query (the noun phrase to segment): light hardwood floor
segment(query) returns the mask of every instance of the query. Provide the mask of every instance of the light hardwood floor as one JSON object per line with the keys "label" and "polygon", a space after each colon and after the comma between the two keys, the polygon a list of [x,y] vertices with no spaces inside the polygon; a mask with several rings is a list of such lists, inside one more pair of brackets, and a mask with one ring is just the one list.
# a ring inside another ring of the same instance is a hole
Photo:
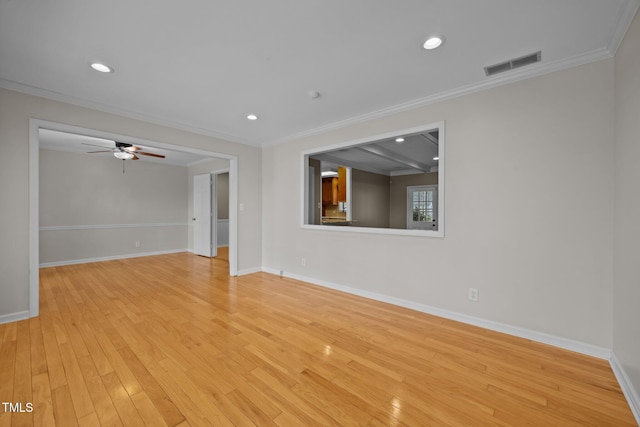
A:
{"label": "light hardwood floor", "polygon": [[41,317],[0,325],[0,401],[33,403],[33,413],[0,412],[0,425],[69,426],[79,425],[218,426],[304,426],[325,425],[350,426],[501,425],[526,426],[575,425],[618,426],[635,425],[633,417],[607,362],[456,322],[263,273],[229,278],[226,261],[184,253],[41,269]]}

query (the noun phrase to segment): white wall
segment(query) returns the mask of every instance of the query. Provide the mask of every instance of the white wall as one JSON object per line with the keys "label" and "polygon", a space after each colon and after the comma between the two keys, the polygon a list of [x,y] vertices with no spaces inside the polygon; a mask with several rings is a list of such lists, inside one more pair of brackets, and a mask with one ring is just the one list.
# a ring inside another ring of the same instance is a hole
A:
{"label": "white wall", "polygon": [[615,58],[615,133],[616,139],[615,174],[615,217],[614,320],[613,349],[616,356],[629,378],[636,393],[636,415],[640,423],[640,373],[640,263],[638,258],[640,241],[640,57],[640,16],[636,16]]}
{"label": "white wall", "polygon": [[[614,60],[606,60],[500,87],[264,149],[263,154],[263,267],[397,298],[610,349],[612,343],[613,165],[613,108]],[[446,227],[444,238],[394,236],[302,229],[300,223],[301,150],[446,120],[446,194],[445,205]],[[467,296],[469,286],[480,289],[480,302],[469,302]],[[306,267],[301,266],[301,257],[306,258]]]}
{"label": "white wall", "polygon": [[[139,253],[148,253],[187,250],[187,168],[142,161],[125,161],[126,173],[122,172],[122,161],[114,158],[56,151],[40,150],[40,227],[40,264],[65,263],[80,260],[133,255]],[[129,227],[117,227],[123,224]]]}
{"label": "white wall", "polygon": [[238,225],[238,268],[242,270],[258,268],[261,264],[261,149],[133,119],[8,90],[0,89],[0,177],[2,184],[0,188],[0,271],[0,321],[7,321],[28,310],[29,290],[29,119],[34,118],[170,144],[238,156],[238,181],[239,191],[238,202],[245,204],[245,211],[239,212]]}

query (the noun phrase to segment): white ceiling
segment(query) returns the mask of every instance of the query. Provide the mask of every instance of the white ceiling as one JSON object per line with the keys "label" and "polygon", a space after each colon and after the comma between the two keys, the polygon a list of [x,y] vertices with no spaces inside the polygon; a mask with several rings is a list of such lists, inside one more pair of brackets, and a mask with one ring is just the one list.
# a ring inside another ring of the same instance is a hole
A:
{"label": "white ceiling", "polygon": [[[253,145],[263,145],[282,141],[499,84],[613,56],[640,0],[325,0],[321,1],[271,0],[216,1],[210,0],[103,1],[91,0],[0,0],[0,86]],[[542,62],[528,67],[486,78],[483,67],[538,51],[542,51]],[[421,49],[422,42],[433,33],[446,36],[445,44],[434,52]],[[101,61],[115,68],[115,73],[99,74],[88,67],[93,61]],[[244,117],[253,112],[261,118],[253,123]],[[308,95],[312,89],[322,94],[315,100]]]}

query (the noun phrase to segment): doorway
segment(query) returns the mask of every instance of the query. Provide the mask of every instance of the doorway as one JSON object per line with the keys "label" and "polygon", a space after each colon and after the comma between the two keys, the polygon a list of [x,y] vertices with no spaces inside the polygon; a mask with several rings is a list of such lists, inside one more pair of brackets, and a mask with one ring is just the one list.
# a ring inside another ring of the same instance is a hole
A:
{"label": "doorway", "polygon": [[40,129],[44,129],[117,141],[127,141],[133,144],[152,146],[157,148],[199,155],[205,158],[217,158],[229,160],[229,273],[232,277],[237,275],[238,239],[238,211],[237,207],[238,195],[238,160],[236,156],[204,150],[164,143],[108,132],[85,128],[37,119],[30,119],[29,126],[29,207],[29,317],[38,316],[39,310],[39,271],[40,265],[39,244],[40,234],[39,211],[39,178],[40,174],[39,165],[39,152],[40,148],[39,133]]}
{"label": "doorway", "polygon": [[437,215],[438,211],[437,200],[437,195],[438,187],[435,185],[425,185],[421,186],[407,186],[407,229],[438,230],[438,220]]}

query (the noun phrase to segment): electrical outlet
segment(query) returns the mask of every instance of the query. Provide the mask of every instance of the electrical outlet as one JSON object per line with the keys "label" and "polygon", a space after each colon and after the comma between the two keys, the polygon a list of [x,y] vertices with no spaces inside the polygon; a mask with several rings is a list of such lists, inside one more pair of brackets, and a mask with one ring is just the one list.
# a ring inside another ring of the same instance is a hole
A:
{"label": "electrical outlet", "polygon": [[140,241],[136,241],[135,243],[135,247],[139,248],[141,246],[141,242]]}
{"label": "electrical outlet", "polygon": [[306,266],[306,260],[305,258],[301,258],[301,264],[302,266]]}
{"label": "electrical outlet", "polygon": [[477,302],[479,298],[479,293],[478,289],[473,288],[469,288],[468,297],[469,300],[472,301]]}
{"label": "electrical outlet", "polygon": [[280,274],[278,274],[282,277],[284,273],[284,271],[282,270],[280,270]]}

